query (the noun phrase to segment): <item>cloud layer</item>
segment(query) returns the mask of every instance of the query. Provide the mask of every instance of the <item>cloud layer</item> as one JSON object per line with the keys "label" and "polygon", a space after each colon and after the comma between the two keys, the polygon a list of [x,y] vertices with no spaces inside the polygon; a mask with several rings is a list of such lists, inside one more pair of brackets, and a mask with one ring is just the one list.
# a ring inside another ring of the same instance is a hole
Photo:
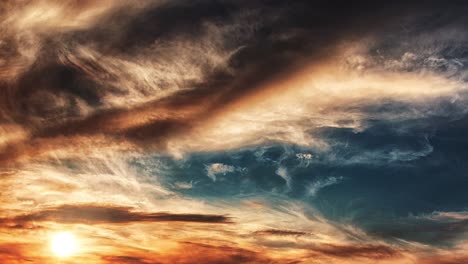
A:
{"label": "cloud layer", "polygon": [[377,3],[370,1],[298,1],[290,2],[214,1],[76,1],[35,0],[29,1],[3,1],[0,5],[0,227],[0,257],[4,263],[49,263],[56,260],[46,245],[53,234],[64,229],[74,233],[80,246],[77,254],[66,261],[73,263],[383,263],[445,264],[466,262],[467,237],[466,148],[468,87],[466,14],[468,5],[461,3],[397,1]]}

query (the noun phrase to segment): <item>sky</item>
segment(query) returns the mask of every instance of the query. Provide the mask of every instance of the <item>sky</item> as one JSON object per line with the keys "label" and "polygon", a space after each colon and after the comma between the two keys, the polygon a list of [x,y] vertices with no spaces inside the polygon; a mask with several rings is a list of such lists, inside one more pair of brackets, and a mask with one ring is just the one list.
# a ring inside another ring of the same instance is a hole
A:
{"label": "sky", "polygon": [[[292,264],[468,264],[468,78],[468,3],[464,1],[375,1],[297,0],[293,1],[209,0],[5,0],[0,3],[0,263],[181,264],[287,263]],[[73,237],[73,252],[54,252],[56,238]]]}

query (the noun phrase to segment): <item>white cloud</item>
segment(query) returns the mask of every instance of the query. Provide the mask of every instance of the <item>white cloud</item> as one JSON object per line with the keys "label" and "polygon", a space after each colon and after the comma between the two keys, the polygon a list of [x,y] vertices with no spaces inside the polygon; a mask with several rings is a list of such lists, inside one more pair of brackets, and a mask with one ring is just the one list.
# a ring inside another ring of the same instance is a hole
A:
{"label": "white cloud", "polygon": [[331,177],[321,180],[319,180],[307,186],[307,195],[312,197],[316,195],[320,189],[324,188],[324,187],[336,184],[342,181],[343,179],[343,177]]}
{"label": "white cloud", "polygon": [[282,178],[286,181],[286,184],[289,190],[291,187],[291,177],[287,171],[287,169],[286,168],[281,166],[276,170],[276,174]]}
{"label": "white cloud", "polygon": [[297,152],[296,157],[300,162],[300,165],[298,166],[305,166],[305,167],[309,165],[313,157],[313,155],[309,153],[298,153]]}
{"label": "white cloud", "polygon": [[227,165],[220,163],[213,163],[209,165],[205,165],[206,170],[207,172],[207,176],[210,178],[214,181],[216,181],[216,176],[220,174],[224,175],[227,173],[236,171],[234,166]]}
{"label": "white cloud", "polygon": [[193,186],[193,182],[175,182],[174,185],[179,189],[191,189]]}
{"label": "white cloud", "polygon": [[430,214],[422,214],[424,215],[415,216],[415,218],[421,218],[426,219],[443,222],[450,222],[463,221],[468,220],[468,211],[450,211],[446,212],[436,211]]}

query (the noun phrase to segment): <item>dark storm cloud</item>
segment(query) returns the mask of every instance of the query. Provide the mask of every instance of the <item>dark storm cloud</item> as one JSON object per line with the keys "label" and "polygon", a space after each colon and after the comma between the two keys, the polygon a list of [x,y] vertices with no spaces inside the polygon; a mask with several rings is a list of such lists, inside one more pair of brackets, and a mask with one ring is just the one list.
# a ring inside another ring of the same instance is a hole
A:
{"label": "dark storm cloud", "polygon": [[222,215],[198,214],[178,214],[162,212],[151,213],[134,211],[130,208],[126,207],[104,206],[98,205],[63,205],[58,207],[47,209],[33,213],[18,216],[10,218],[3,218],[0,221],[4,227],[15,227],[18,225],[25,225],[37,222],[52,221],[60,223],[74,223],[97,224],[123,224],[135,222],[184,222],[221,224],[228,223],[232,223],[229,217]]}

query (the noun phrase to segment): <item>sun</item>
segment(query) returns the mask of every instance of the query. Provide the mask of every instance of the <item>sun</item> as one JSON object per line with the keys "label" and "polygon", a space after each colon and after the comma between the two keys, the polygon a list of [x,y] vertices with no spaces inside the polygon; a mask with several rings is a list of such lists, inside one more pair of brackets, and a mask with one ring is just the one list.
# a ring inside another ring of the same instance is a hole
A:
{"label": "sun", "polygon": [[53,236],[51,242],[51,249],[54,254],[58,257],[66,257],[72,255],[76,252],[77,248],[77,245],[73,234],[69,232],[61,232],[54,235]]}

